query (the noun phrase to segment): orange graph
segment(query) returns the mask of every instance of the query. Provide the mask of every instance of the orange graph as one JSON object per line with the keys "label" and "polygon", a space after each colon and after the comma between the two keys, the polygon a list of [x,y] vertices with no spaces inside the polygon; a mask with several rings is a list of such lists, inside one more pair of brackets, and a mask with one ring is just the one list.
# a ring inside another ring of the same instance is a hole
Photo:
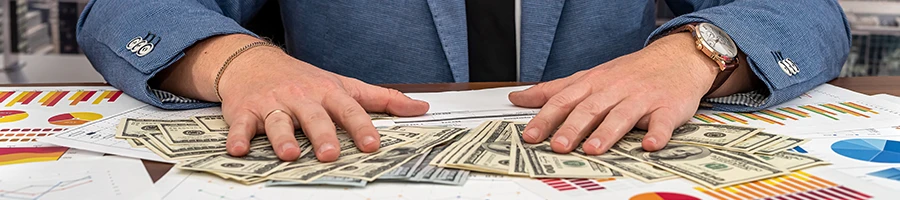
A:
{"label": "orange graph", "polygon": [[21,103],[21,105],[27,105],[33,100],[40,94],[43,92],[41,91],[24,91],[26,92],[22,92],[5,105],[7,106],[5,107],[10,107],[16,104],[17,103]]}
{"label": "orange graph", "polygon": [[748,125],[750,121],[758,121],[774,125],[784,126],[787,121],[801,120],[812,117],[811,115],[816,115],[825,117],[832,120],[840,120],[841,117],[850,117],[871,118],[873,114],[879,113],[868,107],[851,102],[843,102],[841,103],[826,103],[814,105],[804,105],[792,107],[784,107],[772,109],[765,109],[757,112],[739,113],[734,113],[722,112],[706,114],[699,113],[694,115],[693,118],[706,123],[711,123],[726,124],[726,122],[738,123]]}
{"label": "orange graph", "polygon": [[81,102],[86,102],[98,91],[77,91],[74,95],[69,98],[68,100],[71,100],[70,106],[74,106]]}
{"label": "orange graph", "polygon": [[51,107],[55,106],[59,101],[69,93],[69,91],[50,91],[42,98],[38,101],[42,106]]}
{"label": "orange graph", "polygon": [[747,183],[735,186],[712,190],[702,187],[693,188],[698,191],[720,200],[737,199],[760,199],[778,197],[787,197],[790,199],[870,199],[872,196],[858,191],[829,181],[802,171],[797,171],[788,175],[764,180]]}

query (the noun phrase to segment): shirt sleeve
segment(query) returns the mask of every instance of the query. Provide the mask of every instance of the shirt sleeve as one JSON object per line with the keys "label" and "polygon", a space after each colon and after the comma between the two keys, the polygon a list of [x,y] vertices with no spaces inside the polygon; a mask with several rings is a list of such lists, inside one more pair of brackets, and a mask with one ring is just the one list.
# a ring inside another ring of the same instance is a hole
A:
{"label": "shirt sleeve", "polygon": [[668,5],[678,16],[655,30],[648,39],[653,38],[669,30],[689,23],[702,22],[711,23],[723,29],[733,39],[740,50],[746,54],[749,66],[753,72],[767,86],[761,90],[704,100],[712,105],[713,109],[738,112],[743,111],[754,111],[773,106],[792,99],[813,88],[838,76],[841,68],[849,52],[850,44],[850,30],[843,12],[836,0],[813,1],[747,0],[668,0]]}
{"label": "shirt sleeve", "polygon": [[92,0],[86,5],[77,25],[77,39],[85,54],[96,70],[105,78],[108,83],[122,90],[127,94],[146,103],[166,109],[188,109],[213,106],[218,104],[198,101],[175,100],[169,96],[160,96],[161,91],[149,88],[148,81],[161,71],[184,56],[184,50],[198,41],[217,35],[232,34],[241,34],[256,35],[241,26],[241,22],[247,22],[266,1],[262,0],[153,0],[149,1],[131,0]]}

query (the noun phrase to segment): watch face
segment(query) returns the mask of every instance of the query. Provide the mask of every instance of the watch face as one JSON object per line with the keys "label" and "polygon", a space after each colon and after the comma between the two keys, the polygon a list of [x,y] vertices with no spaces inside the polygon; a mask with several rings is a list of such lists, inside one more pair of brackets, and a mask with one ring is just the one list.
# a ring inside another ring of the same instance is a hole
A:
{"label": "watch face", "polygon": [[715,52],[719,53],[720,55],[728,57],[729,60],[737,56],[738,51],[736,46],[731,38],[721,29],[711,24],[707,23],[702,23],[697,26],[697,30],[704,42],[706,47]]}

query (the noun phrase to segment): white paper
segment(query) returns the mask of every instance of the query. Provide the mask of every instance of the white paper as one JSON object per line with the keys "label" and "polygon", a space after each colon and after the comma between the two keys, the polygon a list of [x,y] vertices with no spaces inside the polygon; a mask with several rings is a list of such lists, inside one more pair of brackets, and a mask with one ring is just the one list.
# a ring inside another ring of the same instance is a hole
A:
{"label": "white paper", "polygon": [[883,100],[898,104],[900,104],[900,97],[888,94],[875,94],[877,95],[872,95],[872,97]]}
{"label": "white paper", "polygon": [[0,199],[43,199],[47,200],[58,199],[64,200],[75,199],[94,199],[98,200],[113,199],[138,199],[143,200],[160,199],[141,161],[136,159],[111,156],[97,158],[67,161],[30,163],[4,166],[0,166]]}

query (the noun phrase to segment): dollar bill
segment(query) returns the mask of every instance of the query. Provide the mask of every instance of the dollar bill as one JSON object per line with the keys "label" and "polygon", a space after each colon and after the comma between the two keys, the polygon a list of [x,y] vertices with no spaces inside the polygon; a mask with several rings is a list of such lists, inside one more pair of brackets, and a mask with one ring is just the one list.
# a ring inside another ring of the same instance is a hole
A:
{"label": "dollar bill", "polygon": [[515,122],[517,123],[510,124],[507,128],[513,131],[512,135],[510,139],[511,143],[510,152],[510,165],[508,169],[507,174],[517,176],[528,176],[529,174],[524,157],[521,151],[519,151],[521,145],[520,142],[523,141],[522,137],[525,127],[527,123]]}
{"label": "dollar bill", "polygon": [[669,172],[628,156],[622,155],[615,152],[609,151],[601,155],[587,155],[580,148],[575,151],[575,155],[581,157],[590,161],[599,163],[612,169],[628,176],[648,183],[679,178],[681,178],[677,175]]}
{"label": "dollar bill", "polygon": [[227,141],[227,133],[223,132],[205,132],[200,126],[195,123],[191,124],[177,123],[158,123],[159,130],[161,130],[164,136],[164,142],[174,145],[192,144],[201,143],[219,143]]}
{"label": "dollar bill", "polygon": [[528,168],[529,176],[535,178],[598,178],[621,177],[622,174],[609,168],[594,162],[590,162],[582,158],[572,154],[560,154],[553,151],[550,146],[549,142],[546,141],[538,144],[527,144],[520,141],[521,146],[517,146],[524,156],[525,161]]}
{"label": "dollar bill", "polygon": [[405,163],[394,169],[389,172],[382,175],[377,178],[379,180],[392,180],[405,179],[409,179],[409,175],[421,165],[425,158],[425,154],[421,155],[418,155],[413,158]]}
{"label": "dollar bill", "polygon": [[495,130],[487,131],[488,135],[480,142],[466,148],[458,149],[463,152],[459,163],[447,163],[448,166],[489,173],[495,173],[504,174],[508,172],[511,164],[516,162],[511,160],[510,156],[511,138],[513,131],[510,127],[511,123],[504,124],[500,124],[493,129]]}
{"label": "dollar bill", "polygon": [[772,155],[756,154],[760,158],[770,164],[776,167],[786,169],[790,171],[794,171],[803,169],[815,166],[824,165],[828,165],[829,163],[823,160],[804,154],[786,151],[781,151],[783,152],[776,153]]}
{"label": "dollar bill", "polygon": [[427,153],[433,147],[453,139],[457,135],[465,131],[464,129],[454,128],[445,128],[442,131],[431,134],[423,134],[418,139],[398,147],[391,148],[391,149],[377,154],[356,163],[343,167],[335,171],[328,175],[356,178],[368,181],[372,181],[383,174],[392,170],[407,162],[416,156]]}
{"label": "dollar bill", "polygon": [[[422,182],[455,185],[460,185],[464,184],[468,177],[469,171],[464,170],[439,167],[435,165],[429,165],[425,164],[415,168],[408,176],[408,180],[414,182]],[[445,150],[448,146],[436,146],[425,157],[423,163],[430,163],[430,161],[435,159],[439,153]]]}
{"label": "dollar bill", "polygon": [[765,132],[760,132],[743,141],[732,146],[731,147],[732,150],[746,152],[750,153],[754,153],[773,143],[778,140],[782,139],[782,136]]}
{"label": "dollar bill", "polygon": [[329,163],[301,163],[296,166],[303,166],[288,170],[284,170],[274,174],[269,178],[275,180],[284,180],[307,183],[327,174],[341,168],[360,161],[382,152],[389,151],[393,148],[403,145],[409,141],[405,139],[382,135],[380,143],[380,151],[373,153],[364,153],[355,148],[350,148],[341,152],[337,161]]}
{"label": "dollar bill", "polygon": [[[758,133],[761,129],[729,125],[713,124],[696,124],[688,123],[677,128],[673,131],[671,139],[672,142],[693,144],[709,146],[715,148],[730,147],[740,143]],[[632,133],[641,135],[646,134],[646,131],[638,130],[634,130]]]}
{"label": "dollar bill", "polygon": [[202,115],[198,116],[194,116],[190,118],[204,130],[204,131],[209,132],[226,132],[229,130],[229,126],[225,120],[223,115]]}
{"label": "dollar bill", "polygon": [[[164,137],[160,134],[153,134],[152,136],[140,138],[144,141],[145,147],[158,155],[162,158],[168,160],[183,160],[197,157],[201,157],[213,154],[218,154],[227,153],[224,144],[220,146],[191,145],[186,145],[173,146],[161,141],[158,137]],[[209,144],[212,145],[218,145],[216,144]],[[183,146],[186,148],[181,148]]]}
{"label": "dollar bill", "polygon": [[451,165],[457,165],[462,164],[469,155],[467,153],[469,150],[475,148],[486,141],[490,136],[495,135],[500,135],[507,126],[513,122],[506,121],[488,121],[484,122],[485,126],[481,127],[483,129],[476,129],[474,137],[459,141],[458,143],[462,143],[461,146],[455,149],[448,155],[450,158],[443,162],[445,164],[440,167],[447,167]]}
{"label": "dollar bill", "polygon": [[392,119],[397,118],[389,114],[385,113],[368,113],[369,116],[371,120],[385,120]]}
{"label": "dollar bill", "polygon": [[668,144],[664,149],[653,152],[646,152],[641,145],[642,138],[625,136],[610,149],[617,153],[637,159],[688,179],[710,188],[719,188],[769,178],[786,174],[786,171],[769,165],[704,146],[685,144]]}
{"label": "dollar bill", "polygon": [[289,186],[312,185],[330,185],[334,186],[357,187],[365,187],[368,182],[364,180],[353,178],[342,177],[330,176],[323,176],[319,178],[308,183],[295,182],[291,181],[279,180],[271,180],[264,185],[268,187],[273,186]]}
{"label": "dollar bill", "polygon": [[796,138],[784,136],[786,138],[774,144],[767,146],[756,152],[756,153],[760,154],[771,155],[790,149],[794,148],[805,143],[809,141],[808,139]]}
{"label": "dollar bill", "polygon": [[171,120],[149,119],[133,119],[127,118],[121,120],[117,127],[116,138],[123,139],[128,138],[132,138],[137,139],[150,134],[157,133],[161,133],[161,131],[157,125],[162,123],[173,124],[196,124],[191,120]]}
{"label": "dollar bill", "polygon": [[138,140],[140,139],[130,138],[124,138],[129,145],[135,148],[142,148],[144,147],[143,143]]}
{"label": "dollar bill", "polygon": [[276,155],[271,146],[251,149],[247,155],[240,157],[234,157],[227,154],[217,154],[185,162],[180,163],[176,166],[181,169],[200,171],[209,171],[240,175],[252,175],[264,177],[272,173],[289,164],[289,162],[281,161]]}

